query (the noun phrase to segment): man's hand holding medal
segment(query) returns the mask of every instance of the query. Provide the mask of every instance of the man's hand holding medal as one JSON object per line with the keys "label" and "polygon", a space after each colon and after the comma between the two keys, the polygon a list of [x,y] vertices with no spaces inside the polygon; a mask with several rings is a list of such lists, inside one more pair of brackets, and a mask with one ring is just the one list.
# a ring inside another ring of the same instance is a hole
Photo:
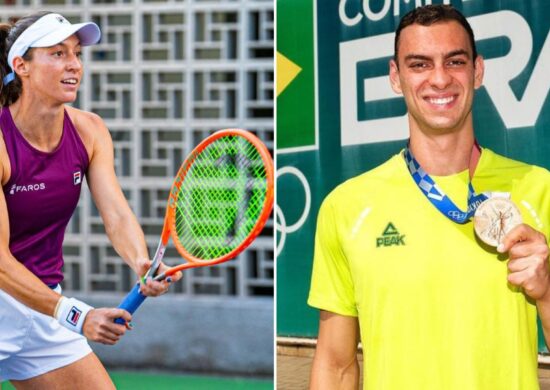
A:
{"label": "man's hand holding medal", "polygon": [[498,245],[497,250],[502,253],[508,252],[509,256],[508,268],[509,270],[508,280],[511,284],[521,287],[526,295],[535,300],[540,300],[546,297],[548,293],[550,285],[550,273],[548,269],[548,261],[549,249],[544,235],[526,224],[519,224],[512,229],[503,239],[501,243]]}
{"label": "man's hand holding medal", "polygon": [[474,225],[477,236],[484,242],[496,248],[499,253],[508,253],[509,257],[508,267],[509,271],[508,280],[511,284],[522,288],[526,295],[535,300],[539,300],[546,296],[550,286],[550,274],[548,266],[549,247],[543,234],[522,222],[520,211],[508,197],[497,195],[486,200],[477,208],[474,218]]}

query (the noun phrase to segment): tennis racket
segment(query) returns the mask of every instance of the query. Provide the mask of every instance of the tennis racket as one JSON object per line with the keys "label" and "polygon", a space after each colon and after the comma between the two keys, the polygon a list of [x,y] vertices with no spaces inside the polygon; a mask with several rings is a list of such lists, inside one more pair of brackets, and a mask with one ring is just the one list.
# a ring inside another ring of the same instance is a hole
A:
{"label": "tennis racket", "polygon": [[[173,182],[168,199],[165,219],[160,241],[147,275],[158,281],[185,269],[213,265],[232,259],[250,245],[264,227],[273,207],[273,163],[267,148],[258,138],[248,131],[237,129],[227,129],[218,131],[202,141],[188,156],[181,166]],[[186,262],[175,266],[156,275],[170,237],[179,253]],[[146,297],[139,292],[139,282],[126,297],[118,307],[134,313]],[[125,322],[121,317],[114,321],[123,325]]]}

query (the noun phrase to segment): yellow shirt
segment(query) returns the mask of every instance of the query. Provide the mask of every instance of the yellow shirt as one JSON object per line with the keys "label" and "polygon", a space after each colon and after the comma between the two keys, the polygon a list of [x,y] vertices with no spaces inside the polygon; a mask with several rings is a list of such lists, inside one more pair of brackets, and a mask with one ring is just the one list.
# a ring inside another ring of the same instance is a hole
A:
{"label": "yellow shirt", "polygon": [[[345,182],[328,195],[321,207],[317,227],[313,273],[308,305],[343,315],[358,316],[364,353],[364,388],[378,390],[402,389],[473,390],[521,390],[538,389],[536,306],[518,289],[507,283],[507,258],[479,241],[475,236],[472,221],[462,225],[452,222],[433,206],[420,190],[407,170],[403,157],[399,154],[375,169]],[[550,173],[544,169],[504,158],[484,148],[473,179],[473,185],[477,193],[489,191],[510,192],[512,199],[521,211],[524,222],[543,232],[548,239],[550,216]],[[458,207],[465,211],[467,204],[468,170],[456,175],[433,178]]]}

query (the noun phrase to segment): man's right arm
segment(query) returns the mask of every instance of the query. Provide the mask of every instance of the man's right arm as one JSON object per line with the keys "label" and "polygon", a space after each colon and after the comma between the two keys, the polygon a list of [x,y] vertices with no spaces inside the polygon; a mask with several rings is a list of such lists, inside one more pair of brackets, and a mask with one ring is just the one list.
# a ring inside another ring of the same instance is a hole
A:
{"label": "man's right arm", "polygon": [[358,319],[355,317],[341,315],[322,310],[320,312],[320,321],[317,345],[312,367],[310,381],[310,390],[337,389],[357,389],[359,385],[359,366],[357,358],[357,348],[359,340],[359,332]]}

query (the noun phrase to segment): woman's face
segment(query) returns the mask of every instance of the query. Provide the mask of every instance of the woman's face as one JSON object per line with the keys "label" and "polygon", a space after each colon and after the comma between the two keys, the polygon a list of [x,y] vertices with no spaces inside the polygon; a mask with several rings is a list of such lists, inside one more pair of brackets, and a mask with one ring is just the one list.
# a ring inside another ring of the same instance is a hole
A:
{"label": "woman's face", "polygon": [[81,48],[79,40],[75,34],[65,40],[54,46],[42,48],[33,48],[32,59],[26,62],[27,68],[27,72],[26,77],[22,77],[23,85],[23,91],[29,91],[35,96],[43,100],[53,103],[68,103],[72,102],[76,99],[83,72],[81,57]]}

